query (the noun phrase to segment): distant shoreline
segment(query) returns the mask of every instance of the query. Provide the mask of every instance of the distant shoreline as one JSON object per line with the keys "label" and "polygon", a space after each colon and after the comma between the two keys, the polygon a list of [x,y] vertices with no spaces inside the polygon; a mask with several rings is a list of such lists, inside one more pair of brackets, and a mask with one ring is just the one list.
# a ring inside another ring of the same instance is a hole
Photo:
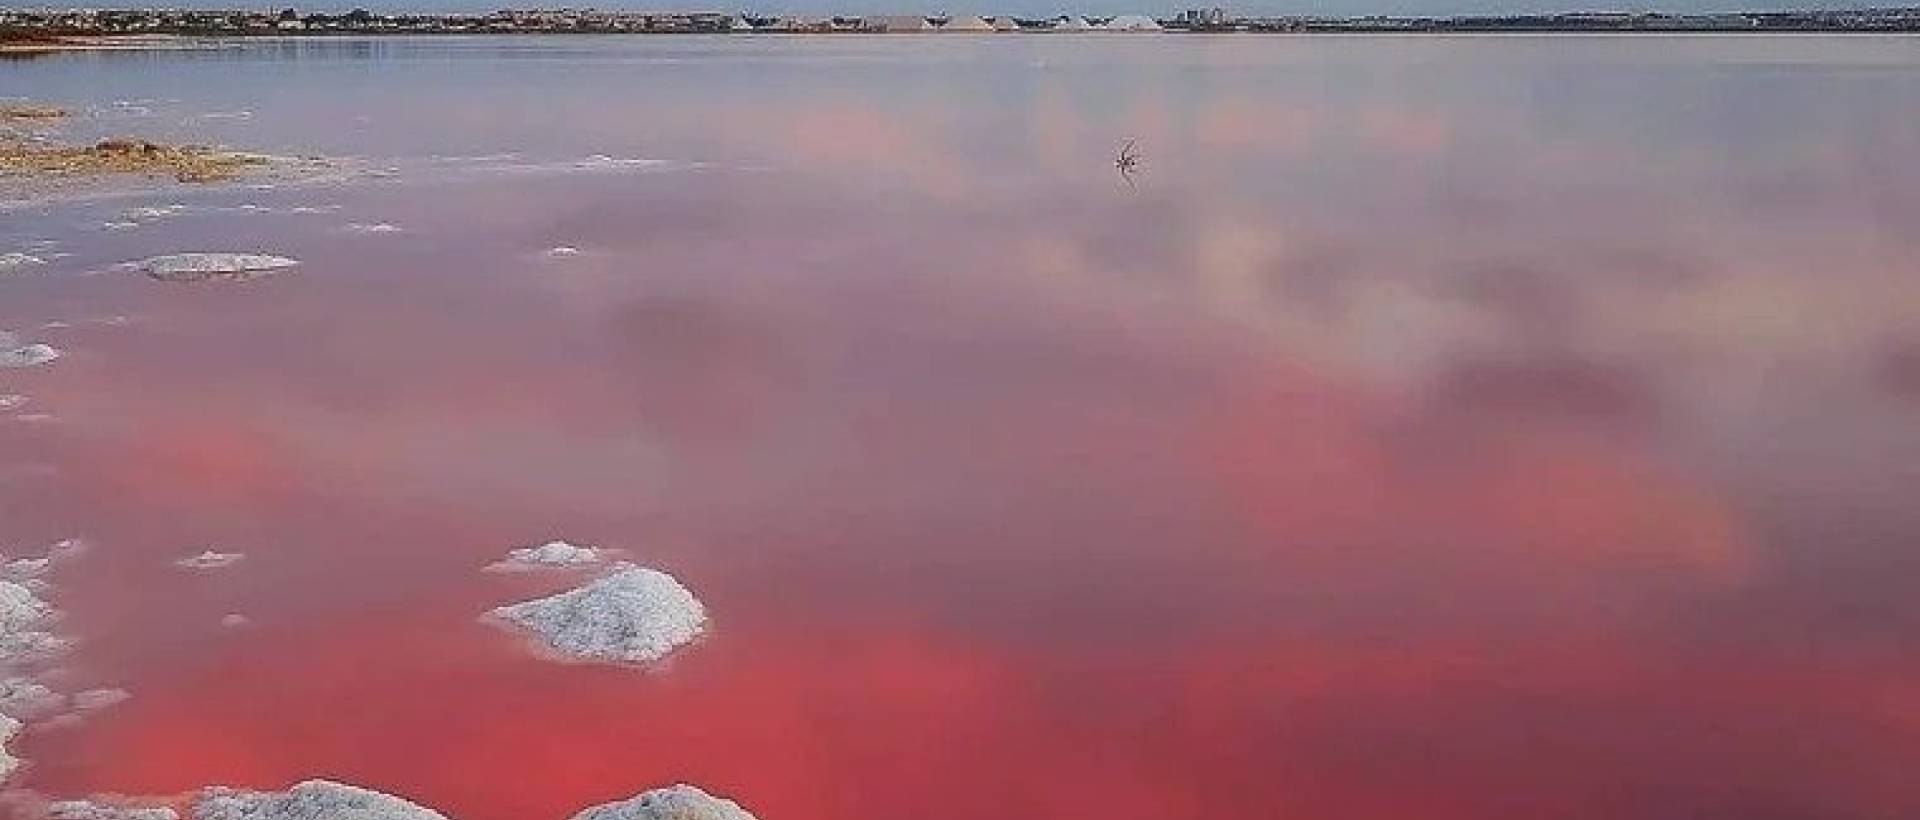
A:
{"label": "distant shoreline", "polygon": [[509,9],[483,14],[377,14],[360,9],[342,14],[194,9],[0,9],[0,50],[8,53],[180,47],[181,41],[284,37],[423,35],[620,34],[957,34],[980,35],[1051,34],[1807,34],[1920,34],[1920,7],[1896,8],[1709,13],[1599,12],[1432,17],[1237,17],[1219,8],[1193,9],[1162,19],[1144,15],[1023,17],[958,15],[762,16],[718,12],[600,11],[589,9]]}

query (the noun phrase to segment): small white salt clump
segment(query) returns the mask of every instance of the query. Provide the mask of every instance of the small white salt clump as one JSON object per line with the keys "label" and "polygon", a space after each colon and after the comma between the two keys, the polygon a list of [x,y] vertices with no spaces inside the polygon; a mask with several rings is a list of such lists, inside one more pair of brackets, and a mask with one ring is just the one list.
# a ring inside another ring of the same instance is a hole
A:
{"label": "small white salt clump", "polygon": [[221,626],[228,628],[237,628],[246,626],[250,623],[250,619],[245,615],[238,613],[229,613],[220,619]]}
{"label": "small white salt clump", "polygon": [[61,356],[61,351],[51,346],[40,343],[22,345],[22,341],[17,334],[6,331],[0,331],[0,368],[10,369],[32,367],[52,362]]}
{"label": "small white salt clump", "polygon": [[115,688],[100,688],[77,692],[70,697],[73,708],[81,712],[91,712],[101,710],[124,702],[132,697],[131,693],[123,689]]}
{"label": "small white salt clump", "polygon": [[212,279],[250,279],[299,264],[298,260],[274,255],[235,253],[181,253],[153,257],[128,264],[145,272],[151,277],[165,281],[191,282]]}
{"label": "small white salt clump", "polygon": [[17,409],[23,406],[29,402],[29,397],[19,394],[0,394],[0,411],[5,411]]}
{"label": "small white salt clump", "polygon": [[363,788],[322,780],[311,780],[300,783],[285,791],[263,792],[217,787],[203,789],[192,808],[194,820],[448,820],[444,815],[394,796]]}
{"label": "small white salt clump", "polygon": [[549,257],[556,258],[571,257],[579,255],[582,252],[577,248],[570,246],[555,246],[545,251],[544,254]]}
{"label": "small white salt clump", "polygon": [[179,820],[179,815],[173,809],[161,806],[120,806],[86,800],[66,800],[48,804],[41,815],[44,820]]}
{"label": "small white salt clump", "polygon": [[215,569],[227,567],[239,562],[245,558],[244,554],[220,552],[212,549],[208,549],[198,554],[179,559],[174,562],[176,566],[188,569]]}
{"label": "small white salt clump", "polygon": [[504,559],[488,566],[488,570],[503,571],[580,566],[601,561],[601,551],[595,547],[576,545],[560,540],[555,540],[537,546],[512,549]]}
{"label": "small white salt clump", "polygon": [[579,812],[570,820],[757,820],[752,814],[733,801],[711,795],[695,786],[680,784],[671,787],[650,790],[627,800],[594,806]]}
{"label": "small white salt clump", "polygon": [[580,659],[635,663],[655,661],[702,634],[706,623],[705,607],[688,590],[669,574],[623,562],[614,566],[609,574],[567,592],[490,610],[488,618],[528,631],[553,650]]}
{"label": "small white salt clump", "polygon": [[399,226],[389,223],[379,222],[381,223],[349,223],[341,229],[347,233],[362,234],[377,234],[398,233],[402,230]]}
{"label": "small white salt clump", "polygon": [[38,256],[22,252],[9,252],[0,255],[0,274],[32,266],[45,264],[45,260]]}

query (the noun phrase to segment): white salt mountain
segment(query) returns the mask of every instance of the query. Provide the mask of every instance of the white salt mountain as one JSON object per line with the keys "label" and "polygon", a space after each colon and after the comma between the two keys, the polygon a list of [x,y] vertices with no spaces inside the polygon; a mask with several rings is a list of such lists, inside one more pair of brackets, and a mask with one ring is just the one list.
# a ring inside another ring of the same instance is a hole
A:
{"label": "white salt mountain", "polygon": [[204,789],[195,802],[191,816],[196,820],[448,820],[444,815],[394,796],[363,788],[322,780],[308,780],[280,792],[264,792],[215,787]]}
{"label": "white salt mountain", "polygon": [[555,540],[536,546],[512,549],[505,559],[489,565],[488,569],[498,571],[582,566],[599,562],[602,557],[600,549],[590,546],[576,545],[560,540]]}
{"label": "white salt mountain", "polygon": [[528,631],[549,649],[570,657],[596,661],[641,663],[659,660],[679,646],[692,641],[703,632],[706,622],[705,608],[683,585],[666,573],[623,562],[613,566],[609,574],[571,590],[551,596],[493,609],[487,618]]}
{"label": "white salt mountain", "polygon": [[145,272],[151,277],[165,281],[187,282],[214,279],[242,280],[256,278],[278,270],[298,265],[298,261],[290,258],[261,254],[229,253],[181,253],[153,257],[128,264]]}
{"label": "white salt mountain", "polygon": [[758,820],[753,815],[733,801],[711,795],[695,786],[680,784],[671,787],[651,790],[624,801],[614,802],[588,808],[575,815],[571,820]]}

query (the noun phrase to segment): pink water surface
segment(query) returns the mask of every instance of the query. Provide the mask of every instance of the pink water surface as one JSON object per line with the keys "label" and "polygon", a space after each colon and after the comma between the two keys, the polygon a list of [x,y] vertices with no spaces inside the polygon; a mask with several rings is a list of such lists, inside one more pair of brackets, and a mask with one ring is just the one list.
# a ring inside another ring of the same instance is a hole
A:
{"label": "pink water surface", "polygon": [[[126,71],[196,107],[255,109],[227,138],[392,159],[400,175],[332,186],[188,192],[188,213],[128,232],[97,229],[120,203],[66,205],[10,218],[11,239],[53,238],[76,255],[0,284],[0,327],[30,328],[69,355],[0,380],[53,420],[0,419],[0,540],[18,549],[79,535],[92,549],[55,575],[63,630],[76,639],[62,685],[126,687],[134,698],[70,727],[28,731],[19,785],[50,794],[174,794],[214,782],[268,788],[322,776],[394,792],[463,820],[535,820],[682,780],[737,799],[765,820],[1035,818],[1900,818],[1920,815],[1919,553],[1920,377],[1914,167],[1920,62],[1900,41],[1799,39],[1215,40],[905,43],[568,40],[412,42],[0,67],[0,78],[81,96]],[[609,547],[680,577],[710,608],[712,633],[653,669],[553,663],[478,615],[588,576],[481,572],[508,549],[557,538]],[[298,269],[251,283],[162,284],[106,265],[156,252],[266,249],[303,259]],[[540,171],[592,154],[678,160],[646,172]],[[1141,139],[1144,174],[1128,187],[1106,156],[1123,134]],[[233,568],[189,573],[171,561],[208,547],[246,553]],[[340,206],[304,216],[224,210],[245,203]],[[399,234],[343,233],[347,221],[392,221]]]}

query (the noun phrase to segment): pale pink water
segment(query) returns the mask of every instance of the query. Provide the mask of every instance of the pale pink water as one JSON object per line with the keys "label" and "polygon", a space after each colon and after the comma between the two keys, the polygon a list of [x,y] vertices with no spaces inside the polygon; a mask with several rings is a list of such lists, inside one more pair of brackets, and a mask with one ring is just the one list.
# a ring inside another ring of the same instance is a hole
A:
{"label": "pale pink water", "polygon": [[[398,177],[267,191],[223,190],[7,213],[0,240],[51,239],[75,255],[0,282],[0,323],[68,350],[55,365],[0,376],[53,421],[0,420],[0,537],[13,553],[76,534],[94,547],[57,575],[70,687],[123,686],[134,698],[73,727],[25,734],[20,784],[52,795],[173,793],[216,782],[272,788],[317,775],[388,790],[466,820],[562,819],[581,806],[684,780],[736,798],[763,818],[1893,818],[1920,815],[1920,615],[1913,492],[1920,437],[1915,239],[1920,57],[1905,40],[1724,38],[1206,39],[921,42],[656,38],[342,42],[218,54],[79,58],[0,66],[0,93],[98,101],[175,96],[141,126],[400,166]],[[566,587],[583,576],[482,574],[507,549],[556,538],[613,547],[684,579],[713,613],[713,633],[654,670],[554,664],[476,618],[489,607]],[[164,284],[106,265],[183,250],[272,250],[305,264],[258,283]],[[181,199],[191,210],[135,230],[100,230],[120,207]],[[192,574],[170,562],[208,546],[249,555],[233,568]],[[1146,158],[1135,190],[1115,177],[1108,154],[1131,135]],[[678,161],[643,170],[555,170],[594,154]],[[346,222],[393,222],[399,234],[343,233]],[[337,205],[308,215],[217,209]]]}

